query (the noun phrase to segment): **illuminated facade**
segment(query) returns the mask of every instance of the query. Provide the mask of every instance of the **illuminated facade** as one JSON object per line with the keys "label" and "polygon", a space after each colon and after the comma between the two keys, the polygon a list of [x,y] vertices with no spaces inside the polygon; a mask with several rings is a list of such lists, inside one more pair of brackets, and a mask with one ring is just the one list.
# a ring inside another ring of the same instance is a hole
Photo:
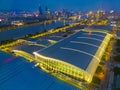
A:
{"label": "illuminated facade", "polygon": [[34,52],[35,56],[35,60],[37,60],[37,62],[40,62],[40,67],[41,67],[49,71],[49,72],[56,73],[61,73],[65,75],[70,76],[70,77],[81,81],[82,80],[89,82],[91,82],[94,74],[103,54],[104,53],[107,46],[112,36],[113,35],[111,35],[107,33],[95,32],[93,32],[90,34],[86,32],[80,31],[55,44],[49,47],[37,52]]}

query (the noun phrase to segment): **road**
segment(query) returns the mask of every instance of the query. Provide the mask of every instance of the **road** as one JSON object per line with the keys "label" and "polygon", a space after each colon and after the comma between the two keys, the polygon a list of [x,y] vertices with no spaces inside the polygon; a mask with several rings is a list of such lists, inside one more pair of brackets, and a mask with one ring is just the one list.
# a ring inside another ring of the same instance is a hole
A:
{"label": "road", "polygon": [[110,56],[111,56],[109,60],[107,60],[105,65],[106,69],[105,74],[105,78],[104,78],[102,82],[101,80],[100,90],[108,90],[109,81],[110,77],[110,71],[113,67],[115,63],[113,61],[111,57],[115,56],[114,55],[113,53],[115,48],[115,43],[117,42],[113,41],[111,47],[112,47],[112,51],[110,52]]}

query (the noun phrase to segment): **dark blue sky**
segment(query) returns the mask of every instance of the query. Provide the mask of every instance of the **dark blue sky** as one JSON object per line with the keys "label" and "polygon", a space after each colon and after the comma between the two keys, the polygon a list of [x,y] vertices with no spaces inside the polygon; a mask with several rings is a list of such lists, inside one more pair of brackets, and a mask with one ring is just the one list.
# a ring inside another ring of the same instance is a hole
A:
{"label": "dark blue sky", "polygon": [[0,10],[23,10],[36,11],[38,8],[39,4],[41,5],[43,9],[47,6],[48,7],[52,10],[60,9],[63,8],[73,10],[85,11],[88,10],[96,10],[102,6],[104,9],[109,10],[113,9],[114,10],[119,10],[120,12],[120,0],[0,0]]}

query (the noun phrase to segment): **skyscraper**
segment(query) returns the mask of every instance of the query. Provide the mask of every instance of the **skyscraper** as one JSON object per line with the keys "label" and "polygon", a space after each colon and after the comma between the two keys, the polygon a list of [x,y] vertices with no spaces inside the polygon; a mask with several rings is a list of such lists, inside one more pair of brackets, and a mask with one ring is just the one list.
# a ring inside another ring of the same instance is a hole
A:
{"label": "skyscraper", "polygon": [[51,18],[51,13],[49,8],[47,6],[45,9],[45,15],[47,18],[47,19]]}
{"label": "skyscraper", "polygon": [[42,8],[40,4],[39,7],[39,16],[43,15]]}
{"label": "skyscraper", "polygon": [[101,6],[100,8],[97,12],[96,18],[97,20],[98,21],[103,18],[103,10]]}

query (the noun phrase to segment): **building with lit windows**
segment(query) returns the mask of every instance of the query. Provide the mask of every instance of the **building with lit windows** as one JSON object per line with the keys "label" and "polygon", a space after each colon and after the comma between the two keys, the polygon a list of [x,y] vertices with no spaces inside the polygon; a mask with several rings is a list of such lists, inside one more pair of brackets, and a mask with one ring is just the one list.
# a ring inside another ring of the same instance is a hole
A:
{"label": "building with lit windows", "polygon": [[80,31],[68,37],[49,47],[36,52],[34,52],[35,58],[36,61],[37,59],[37,62],[40,62],[40,67],[41,67],[49,71],[49,72],[58,73],[62,73],[62,74],[70,76],[71,78],[75,78],[76,80],[80,80],[87,81],[88,83],[92,81],[93,76],[100,61],[110,40],[112,36],[111,34],[100,32],[88,32]]}

